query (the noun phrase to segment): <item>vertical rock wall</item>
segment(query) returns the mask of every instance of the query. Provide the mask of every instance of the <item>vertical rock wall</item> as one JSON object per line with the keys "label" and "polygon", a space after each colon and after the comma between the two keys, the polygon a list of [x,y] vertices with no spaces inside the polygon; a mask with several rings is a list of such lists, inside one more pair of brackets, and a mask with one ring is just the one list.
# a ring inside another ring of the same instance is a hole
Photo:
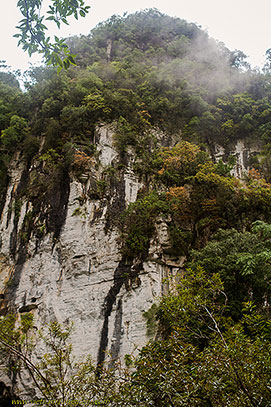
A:
{"label": "vertical rock wall", "polygon": [[[8,300],[12,302],[13,310],[19,313],[31,311],[34,315],[36,329],[40,328],[54,319],[63,324],[74,322],[72,338],[74,351],[77,356],[90,354],[95,361],[100,362],[104,360],[112,361],[129,353],[135,352],[147,342],[146,321],[143,315],[161,295],[162,282],[169,268],[158,255],[162,245],[157,240],[152,243],[154,255],[144,263],[139,264],[127,261],[122,254],[121,247],[120,230],[113,221],[109,226],[110,216],[117,217],[128,204],[136,200],[138,191],[142,186],[132,170],[132,166],[128,163],[112,190],[111,200],[85,198],[82,204],[82,198],[91,187],[91,179],[83,175],[83,183],[74,178],[70,181],[68,201],[66,207],[66,217],[59,234],[56,240],[53,232],[45,234],[38,242],[36,238],[30,239],[23,251],[24,257],[17,246],[12,253],[13,241],[19,235],[27,213],[33,208],[26,201],[21,203],[20,213],[15,213],[14,204],[15,191],[21,183],[24,170],[24,166],[18,163],[11,170],[11,177],[0,227],[2,240],[1,253],[1,286],[2,308],[6,306]],[[96,135],[97,149],[99,153],[100,171],[113,164],[118,157],[112,143],[112,131],[107,128],[101,128]],[[128,274],[134,277],[127,279]]]}
{"label": "vertical rock wall", "polygon": [[215,161],[218,162],[221,158],[223,162],[227,162],[228,158],[231,156],[235,158],[235,164],[231,172],[233,176],[237,178],[241,178],[247,173],[250,168],[250,157],[259,152],[262,148],[258,144],[246,142],[243,140],[237,140],[236,144],[231,146],[227,148],[227,150],[223,147],[219,145],[214,145],[212,148],[212,154]]}

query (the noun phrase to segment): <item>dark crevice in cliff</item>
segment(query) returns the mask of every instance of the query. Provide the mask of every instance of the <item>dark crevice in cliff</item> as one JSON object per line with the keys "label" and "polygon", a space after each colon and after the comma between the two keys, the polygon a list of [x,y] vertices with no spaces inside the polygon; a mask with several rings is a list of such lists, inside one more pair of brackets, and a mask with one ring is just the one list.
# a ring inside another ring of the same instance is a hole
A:
{"label": "dark crevice in cliff", "polygon": [[59,182],[55,184],[48,194],[48,208],[47,219],[47,232],[53,232],[53,236],[56,241],[58,239],[62,228],[66,220],[67,210],[68,206],[68,202],[70,191],[70,179],[69,175],[67,171],[63,171],[63,172],[60,176]]}
{"label": "dark crevice in cliff", "polygon": [[[29,170],[28,165],[23,171],[19,182],[14,194],[15,195],[11,197],[11,203],[14,207],[14,212],[13,229],[10,238],[10,251],[12,256],[15,257],[17,248],[18,238],[18,225],[20,216],[21,204],[21,199],[25,193],[29,180]],[[11,212],[12,208],[9,208],[9,212]]]}
{"label": "dark crevice in cliff", "polygon": [[124,175],[122,172],[119,179],[113,176],[111,177],[110,182],[110,197],[114,197],[111,204],[109,201],[107,210],[106,217],[105,231],[107,232],[113,226],[120,227],[120,215],[124,212],[125,208],[125,182]]}
{"label": "dark crevice in cliff", "polygon": [[108,343],[108,328],[109,318],[111,314],[113,306],[119,293],[122,286],[127,278],[127,274],[130,272],[131,264],[127,263],[126,259],[122,259],[119,264],[115,271],[114,276],[114,283],[110,290],[105,298],[103,310],[104,321],[102,329],[101,334],[100,344],[98,353],[97,362],[98,370],[101,366],[105,359],[105,353]]}
{"label": "dark crevice in cliff", "polygon": [[[108,332],[109,318],[112,312],[113,306],[122,287],[125,283],[126,288],[130,288],[129,281],[133,280],[138,277],[139,272],[142,268],[142,262],[132,266],[132,261],[124,257],[120,262],[114,273],[114,282],[108,293],[105,298],[103,309],[104,322],[102,327],[100,343],[97,360],[97,371],[98,377],[102,367],[103,363],[105,359],[106,351],[108,344]],[[121,303],[119,303],[117,307],[121,307]],[[119,339],[119,346],[120,344],[120,337]]]}
{"label": "dark crevice in cliff", "polygon": [[6,200],[7,192],[9,183],[9,179],[10,180],[8,175],[6,175],[6,177],[2,185],[1,186],[0,203],[0,218],[1,218],[5,204]]}
{"label": "dark crevice in cliff", "polygon": [[114,327],[113,338],[113,342],[111,346],[110,353],[111,361],[109,365],[109,368],[113,368],[115,363],[119,356],[120,350],[122,331],[122,322],[123,310],[122,305],[122,301],[121,297],[118,301],[118,305],[117,305],[115,318]]}
{"label": "dark crevice in cliff", "polygon": [[17,258],[16,263],[12,277],[11,283],[7,288],[5,292],[5,296],[7,300],[6,304],[6,308],[5,309],[4,308],[2,313],[5,314],[8,312],[16,312],[16,309],[14,304],[16,297],[16,292],[20,282],[22,272],[25,262],[27,258],[27,250],[25,246],[21,243],[17,253]]}

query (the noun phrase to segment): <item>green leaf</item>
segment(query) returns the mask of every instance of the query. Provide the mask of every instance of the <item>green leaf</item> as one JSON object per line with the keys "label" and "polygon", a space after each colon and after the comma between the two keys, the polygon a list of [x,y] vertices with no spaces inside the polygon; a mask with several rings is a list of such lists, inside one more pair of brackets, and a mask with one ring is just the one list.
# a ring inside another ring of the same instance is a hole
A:
{"label": "green leaf", "polygon": [[53,16],[49,16],[51,17],[47,17],[46,20],[49,20],[56,21],[55,17]]}
{"label": "green leaf", "polygon": [[57,70],[58,75],[62,70],[63,68],[63,66],[58,65]]}

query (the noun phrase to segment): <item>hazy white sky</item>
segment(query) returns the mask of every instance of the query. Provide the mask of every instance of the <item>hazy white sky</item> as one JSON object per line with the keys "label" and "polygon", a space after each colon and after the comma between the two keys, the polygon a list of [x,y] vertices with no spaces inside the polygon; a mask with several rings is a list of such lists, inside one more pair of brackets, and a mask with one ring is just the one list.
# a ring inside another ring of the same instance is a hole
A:
{"label": "hazy white sky", "polygon": [[[171,16],[179,17],[188,21],[196,23],[208,31],[210,36],[223,42],[230,50],[239,49],[249,56],[249,61],[254,66],[261,66],[264,61],[264,52],[271,47],[271,0],[154,0],[138,0],[134,1],[124,0],[85,0],[86,4],[92,6],[89,15],[77,22],[72,19],[70,26],[55,30],[54,34],[63,37],[74,34],[88,34],[91,29],[100,22],[105,20],[114,14],[120,14],[133,12],[142,9],[155,7],[162,12]],[[26,54],[17,47],[17,40],[11,36],[16,32],[15,27],[21,17],[16,6],[18,0],[2,0],[0,19],[0,59],[4,60],[15,69],[27,69],[29,62],[36,63],[37,57],[28,58]]]}

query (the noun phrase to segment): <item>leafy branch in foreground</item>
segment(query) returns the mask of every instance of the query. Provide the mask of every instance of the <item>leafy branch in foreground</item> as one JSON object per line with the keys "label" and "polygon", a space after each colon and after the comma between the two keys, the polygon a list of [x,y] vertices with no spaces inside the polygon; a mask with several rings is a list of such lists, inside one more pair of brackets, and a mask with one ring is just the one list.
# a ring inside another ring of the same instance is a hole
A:
{"label": "leafy branch in foreground", "polygon": [[[40,332],[40,338],[46,347],[46,352],[43,356],[39,357],[40,362],[33,361],[33,357],[29,340],[29,331],[32,327],[32,314],[24,314],[18,327],[15,327],[16,318],[12,314],[1,318],[0,323],[1,332],[0,337],[1,362],[5,364],[9,373],[13,369],[13,383],[20,376],[20,380],[31,380],[37,396],[46,403],[54,407],[58,406],[65,407],[69,405],[80,406],[110,405],[110,400],[114,399],[114,395],[117,383],[116,375],[111,371],[107,369],[102,370],[98,380],[96,373],[96,368],[89,357],[83,360],[75,360],[70,342],[70,338],[72,327],[65,328],[56,322],[51,322],[47,327],[46,332]],[[27,377],[26,372],[29,373],[30,378]],[[21,371],[23,374],[16,375]]]}
{"label": "leafy branch in foreground", "polygon": [[19,32],[13,36],[19,39],[18,44],[22,46],[23,50],[28,52],[30,56],[34,53],[37,52],[43,55],[45,62],[49,65],[58,66],[60,71],[63,68],[67,69],[71,65],[75,64],[74,55],[70,51],[64,40],[55,36],[53,42],[50,36],[46,36],[47,27],[44,21],[52,21],[59,27],[63,23],[68,25],[68,18],[73,15],[77,20],[79,16],[85,17],[89,10],[90,6],[85,6],[84,0],[51,0],[47,10],[44,11],[42,7],[44,4],[43,0],[19,0],[17,4],[23,17],[18,26]]}

